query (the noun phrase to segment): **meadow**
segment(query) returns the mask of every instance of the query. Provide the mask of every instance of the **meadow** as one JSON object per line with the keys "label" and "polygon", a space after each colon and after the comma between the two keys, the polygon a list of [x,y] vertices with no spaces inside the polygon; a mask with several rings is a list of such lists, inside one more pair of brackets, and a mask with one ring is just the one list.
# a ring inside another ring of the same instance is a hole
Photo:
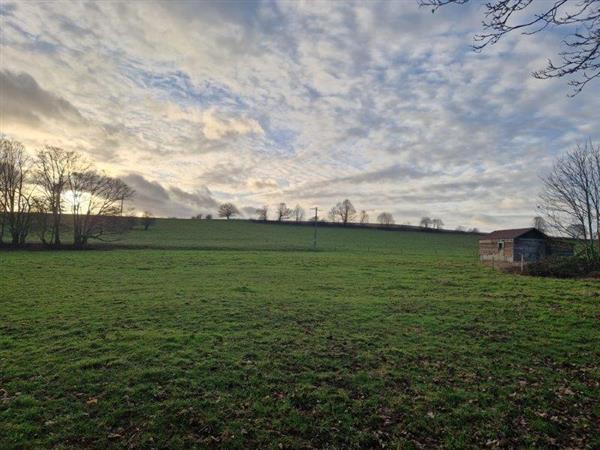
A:
{"label": "meadow", "polygon": [[149,231],[134,230],[120,243],[132,248],[80,251],[0,251],[0,448],[471,448],[475,447],[600,448],[600,282],[596,280],[558,280],[501,273],[478,264],[476,235],[329,228],[320,230],[318,251],[312,251],[312,228],[231,221],[160,220]]}

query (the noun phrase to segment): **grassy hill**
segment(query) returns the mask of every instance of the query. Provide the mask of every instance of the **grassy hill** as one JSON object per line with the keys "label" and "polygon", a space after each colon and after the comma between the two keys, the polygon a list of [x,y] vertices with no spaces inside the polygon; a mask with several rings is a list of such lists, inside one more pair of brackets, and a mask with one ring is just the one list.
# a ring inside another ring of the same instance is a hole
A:
{"label": "grassy hill", "polygon": [[312,252],[312,228],[270,225],[239,221],[160,220],[150,231],[133,230],[121,243],[150,249],[77,252],[6,252],[1,254],[0,332],[0,448],[193,448],[358,448],[379,447],[406,448],[525,447],[599,447],[600,386],[600,284],[594,280],[553,280],[502,274],[477,264],[476,237],[465,235],[330,228],[319,230],[319,252]]}
{"label": "grassy hill", "polygon": [[[313,248],[314,228],[310,226],[268,224],[239,220],[194,220],[158,219],[156,224],[147,231],[136,228],[122,237],[116,244],[187,249],[281,250],[309,250]],[[477,254],[477,235],[462,233],[445,234],[432,232],[390,231],[367,229],[346,228],[341,227],[317,227],[318,250],[328,251],[379,252],[427,256],[448,254],[454,257],[467,256],[471,257]]]}

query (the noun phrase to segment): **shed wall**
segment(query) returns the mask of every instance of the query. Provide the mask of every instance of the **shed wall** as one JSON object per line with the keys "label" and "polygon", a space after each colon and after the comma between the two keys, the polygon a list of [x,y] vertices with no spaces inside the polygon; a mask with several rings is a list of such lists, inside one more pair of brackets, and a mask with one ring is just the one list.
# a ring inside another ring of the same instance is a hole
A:
{"label": "shed wall", "polygon": [[519,262],[522,254],[524,262],[531,262],[538,261],[546,256],[546,241],[542,239],[524,239],[520,238],[515,241],[515,250],[514,252],[515,256],[514,261]]}
{"label": "shed wall", "polygon": [[[514,248],[514,244],[512,240],[493,239],[491,240],[479,240],[479,250],[480,260],[491,261],[500,261],[513,262]],[[501,242],[503,244],[501,249],[499,249]]]}

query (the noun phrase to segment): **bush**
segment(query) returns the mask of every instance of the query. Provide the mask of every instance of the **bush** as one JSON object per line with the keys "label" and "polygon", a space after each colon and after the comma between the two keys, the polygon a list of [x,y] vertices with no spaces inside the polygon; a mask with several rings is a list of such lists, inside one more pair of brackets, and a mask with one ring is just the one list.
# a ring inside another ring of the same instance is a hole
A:
{"label": "bush", "polygon": [[541,261],[529,264],[525,270],[526,274],[534,276],[563,278],[572,278],[588,276],[593,272],[600,271],[600,263],[597,261],[592,261],[580,256],[573,256],[571,257],[564,257],[548,258]]}

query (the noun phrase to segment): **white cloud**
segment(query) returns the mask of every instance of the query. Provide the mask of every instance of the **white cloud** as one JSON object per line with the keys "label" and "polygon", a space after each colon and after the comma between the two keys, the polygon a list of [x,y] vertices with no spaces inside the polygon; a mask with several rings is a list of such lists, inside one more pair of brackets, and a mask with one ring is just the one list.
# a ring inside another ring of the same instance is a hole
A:
{"label": "white cloud", "polygon": [[263,135],[264,131],[260,125],[256,120],[246,118],[226,117],[219,117],[215,110],[212,109],[202,114],[203,133],[208,140],[219,140],[229,136],[250,134]]}

